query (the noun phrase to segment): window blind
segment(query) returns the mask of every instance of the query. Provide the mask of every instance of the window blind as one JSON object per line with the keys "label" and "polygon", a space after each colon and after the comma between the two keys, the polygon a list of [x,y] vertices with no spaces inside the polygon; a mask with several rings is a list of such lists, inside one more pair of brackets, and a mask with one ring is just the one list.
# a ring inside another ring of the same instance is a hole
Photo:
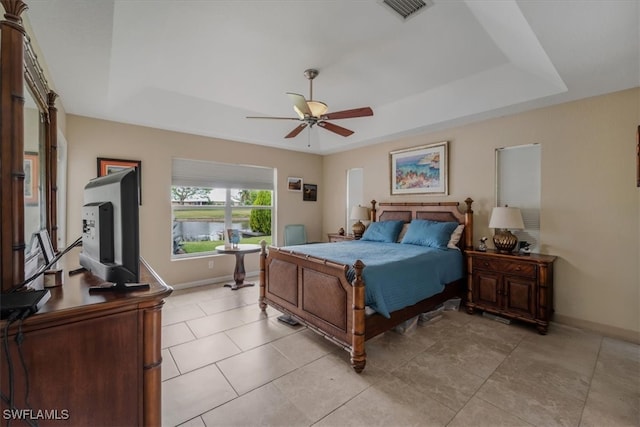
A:
{"label": "window blind", "polygon": [[172,161],[172,185],[179,186],[214,188],[270,190],[274,190],[274,169],[266,167],[223,163],[190,159],[174,158]]}

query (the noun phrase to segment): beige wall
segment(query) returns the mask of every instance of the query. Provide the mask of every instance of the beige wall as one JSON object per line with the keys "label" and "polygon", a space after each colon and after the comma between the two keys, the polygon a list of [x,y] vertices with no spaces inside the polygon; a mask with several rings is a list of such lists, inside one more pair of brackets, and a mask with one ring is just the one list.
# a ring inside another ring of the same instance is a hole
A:
{"label": "beige wall", "polygon": [[[283,225],[289,223],[305,223],[310,240],[321,240],[321,204],[323,189],[319,186],[319,202],[303,202],[301,193],[286,191],[286,176],[302,177],[305,182],[320,184],[322,176],[322,156],[233,142],[71,115],[67,115],[68,164],[67,241],[71,242],[81,235],[81,210],[84,185],[96,175],[96,158],[101,157],[142,160],[142,205],[140,209],[140,253],[169,285],[176,285],[208,283],[232,275],[235,260],[230,255],[219,255],[187,260],[171,260],[172,236],[172,222],[170,196],[172,158],[177,157],[272,167],[277,169],[278,179],[276,193],[277,212],[276,223],[277,237],[281,240]],[[258,271],[258,254],[248,254],[245,259],[247,272]],[[214,269],[208,269],[209,260],[214,260]]]}
{"label": "beige wall", "polygon": [[[634,89],[418,136],[410,137],[325,157],[67,115],[67,135],[69,146],[68,241],[80,234],[80,211],[83,185],[95,175],[96,157],[111,157],[143,160],[143,204],[141,208],[141,253],[170,285],[195,284],[230,276],[234,259],[225,255],[192,260],[171,261],[171,215],[169,197],[172,156],[270,166],[278,169],[277,210],[278,237],[285,223],[302,222],[309,228],[309,240],[325,240],[325,233],[344,227],[347,168],[363,167],[365,180],[364,198],[381,201],[474,199],[475,223],[474,240],[493,234],[487,226],[489,213],[495,202],[494,153],[495,148],[538,142],[542,147],[541,252],[556,255],[554,303],[557,321],[587,327],[636,341],[640,331],[640,220],[640,192],[635,184],[635,134],[640,116],[640,89]],[[449,196],[389,197],[389,150],[449,140]],[[319,183],[319,202],[302,202],[300,194],[286,191],[286,176],[302,176],[306,182]],[[247,271],[257,270],[257,255],[248,255]],[[210,259],[214,259],[214,269],[206,268]]]}
{"label": "beige wall", "polygon": [[[556,320],[580,326],[586,326],[638,341],[640,329],[640,273],[638,267],[640,256],[640,191],[636,186],[635,133],[640,120],[640,89],[634,89],[423,135],[411,137],[325,157],[322,187],[333,189],[325,198],[323,221],[324,232],[335,231],[344,226],[345,206],[346,170],[355,167],[364,167],[364,200],[393,201],[462,201],[467,197],[473,197],[475,217],[474,242],[482,236],[492,236],[492,230],[488,229],[488,216],[495,202],[495,148],[533,143],[542,145],[541,252],[559,256],[555,266],[555,300]],[[390,196],[389,151],[446,140],[450,141],[449,176],[449,197],[423,196]]]}

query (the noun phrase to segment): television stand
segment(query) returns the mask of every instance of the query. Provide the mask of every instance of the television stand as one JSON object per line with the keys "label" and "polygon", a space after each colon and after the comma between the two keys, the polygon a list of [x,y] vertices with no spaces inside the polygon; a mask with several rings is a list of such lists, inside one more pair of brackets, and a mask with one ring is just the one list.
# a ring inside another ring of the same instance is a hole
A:
{"label": "television stand", "polygon": [[148,290],[151,286],[147,283],[112,283],[108,282],[103,284],[89,287],[89,292],[127,292],[139,290]]}

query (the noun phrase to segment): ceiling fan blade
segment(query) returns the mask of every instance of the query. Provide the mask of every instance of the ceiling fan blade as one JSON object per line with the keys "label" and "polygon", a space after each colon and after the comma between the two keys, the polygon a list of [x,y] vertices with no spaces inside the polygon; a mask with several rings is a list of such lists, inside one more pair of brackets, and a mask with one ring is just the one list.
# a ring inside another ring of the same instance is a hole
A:
{"label": "ceiling fan blade", "polygon": [[334,112],[326,114],[321,117],[322,120],[330,120],[361,117],[369,116],[373,116],[373,110],[369,107],[363,107],[359,108]]}
{"label": "ceiling fan blade", "polygon": [[302,123],[295,128],[288,134],[284,137],[287,138],[292,138],[297,136],[307,125],[306,123]]}
{"label": "ceiling fan blade", "polygon": [[306,116],[312,116],[312,113],[307,103],[306,99],[302,95],[294,93],[286,93],[289,97],[294,105],[294,109],[302,120]]}
{"label": "ceiling fan blade", "polygon": [[300,120],[299,118],[295,117],[281,117],[263,116],[246,116],[247,119],[266,119],[285,120]]}
{"label": "ceiling fan blade", "polygon": [[349,136],[355,132],[340,126],[327,122],[322,121],[324,122],[318,122],[317,124],[322,127],[330,131],[338,134],[345,137]]}

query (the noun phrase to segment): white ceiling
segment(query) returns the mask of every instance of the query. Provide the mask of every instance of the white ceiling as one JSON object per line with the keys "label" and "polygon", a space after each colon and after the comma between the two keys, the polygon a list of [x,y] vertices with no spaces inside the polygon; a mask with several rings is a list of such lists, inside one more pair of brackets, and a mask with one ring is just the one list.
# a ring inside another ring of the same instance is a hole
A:
{"label": "white ceiling", "polygon": [[[505,114],[640,86],[640,1],[636,0],[558,0],[434,1],[433,5],[404,21],[379,0],[239,0],[233,1],[211,0],[26,0],[29,9],[26,14],[64,108],[68,113],[238,141],[325,154]],[[245,116],[277,116],[296,117],[286,91],[309,95],[309,85],[302,71],[316,67],[320,73],[314,81],[314,99],[328,103],[329,112],[367,106],[374,110],[374,117],[337,120],[333,122],[356,132],[347,138],[314,127],[310,147],[306,130],[294,139],[283,139],[299,122],[282,120],[249,120]]]}

